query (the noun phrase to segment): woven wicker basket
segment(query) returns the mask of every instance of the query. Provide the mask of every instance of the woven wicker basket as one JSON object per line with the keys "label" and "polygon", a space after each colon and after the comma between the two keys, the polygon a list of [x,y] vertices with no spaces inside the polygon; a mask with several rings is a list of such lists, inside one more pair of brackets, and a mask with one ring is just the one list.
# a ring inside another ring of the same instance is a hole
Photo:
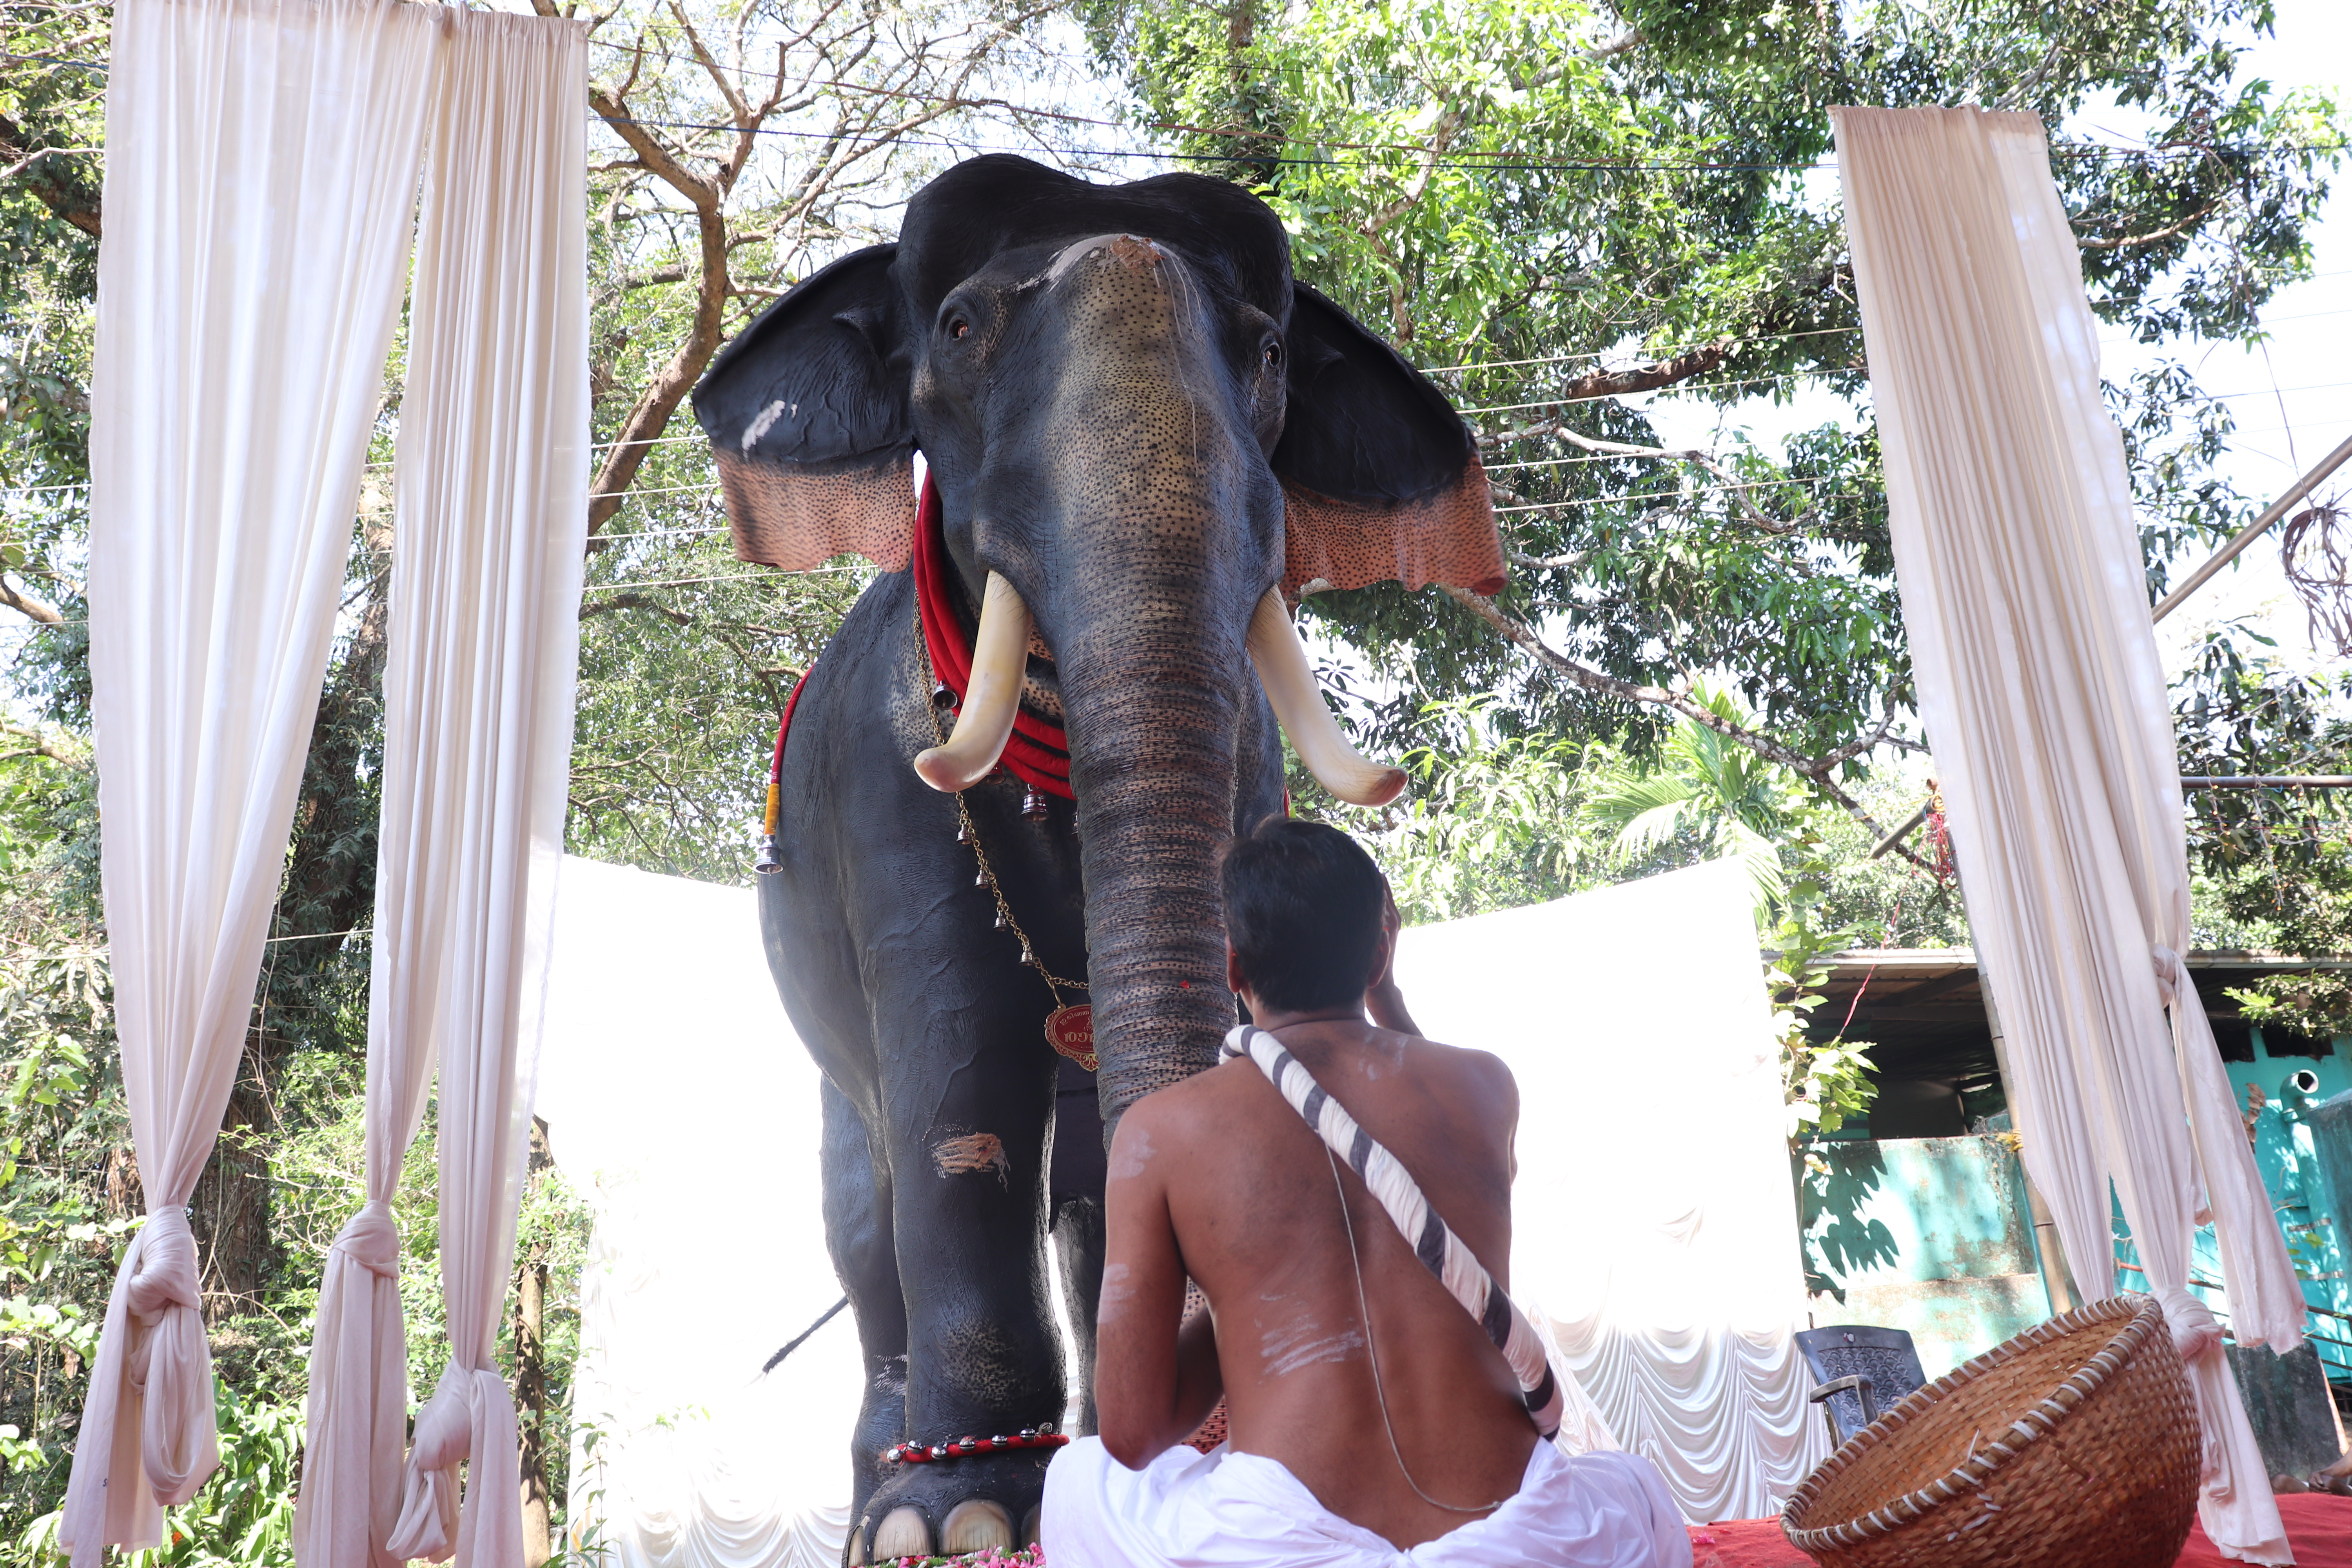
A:
{"label": "woven wicker basket", "polygon": [[1798,1489],[1782,1512],[1783,1530],[1793,1544],[1830,1568],[2172,1568],[2187,1537],[2200,1489],[2200,1439],[2191,1393],[2158,1308],[2147,1296],[2125,1295],[2086,1306],[2013,1338],[1913,1394],[1843,1445]]}

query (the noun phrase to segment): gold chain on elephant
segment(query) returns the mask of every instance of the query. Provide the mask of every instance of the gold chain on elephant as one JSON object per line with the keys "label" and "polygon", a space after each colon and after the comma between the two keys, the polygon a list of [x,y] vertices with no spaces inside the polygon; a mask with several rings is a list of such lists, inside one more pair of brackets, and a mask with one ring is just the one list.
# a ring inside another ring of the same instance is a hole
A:
{"label": "gold chain on elephant", "polygon": [[[1020,942],[1020,963],[1034,971],[1048,987],[1055,1006],[1045,1021],[1045,1037],[1052,1048],[1089,1072],[1098,1070],[1098,1058],[1093,1047],[1090,1005],[1066,1003],[1063,992],[1088,992],[1088,984],[1055,976],[1037,955],[1034,944],[1016,919],[982,846],[963,792],[953,795],[959,817],[957,842],[972,849],[977,865],[976,886],[986,888],[996,907],[996,930],[1010,931]],[[928,644],[924,639],[919,604],[915,629],[935,691],[928,707],[936,743],[944,745],[948,738],[940,719],[945,705],[939,699],[940,694],[952,695],[931,667]],[[1024,816],[1042,816],[1042,809],[1032,810],[1030,801],[1024,801]]]}

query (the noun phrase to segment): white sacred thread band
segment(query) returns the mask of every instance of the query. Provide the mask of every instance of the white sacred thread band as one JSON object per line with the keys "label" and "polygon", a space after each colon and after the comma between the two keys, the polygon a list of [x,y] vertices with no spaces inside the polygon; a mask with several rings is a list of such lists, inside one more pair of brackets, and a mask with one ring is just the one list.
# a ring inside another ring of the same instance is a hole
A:
{"label": "white sacred thread band", "polygon": [[1542,1436],[1549,1440],[1560,1427],[1565,1399],[1534,1328],[1474,1255],[1432,1207],[1412,1176],[1386,1148],[1371,1138],[1270,1033],[1244,1025],[1228,1034],[1221,1054],[1226,1058],[1248,1057],[1334,1152],[1344,1159],[1386,1211],[1421,1262],[1479,1324],[1504,1356],[1522,1389],[1528,1409]]}

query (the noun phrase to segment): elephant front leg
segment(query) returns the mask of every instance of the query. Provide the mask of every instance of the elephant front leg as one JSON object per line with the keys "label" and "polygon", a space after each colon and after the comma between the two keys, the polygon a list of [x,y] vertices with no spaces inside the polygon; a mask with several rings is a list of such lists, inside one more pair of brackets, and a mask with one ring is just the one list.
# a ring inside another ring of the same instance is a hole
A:
{"label": "elephant front leg", "polygon": [[[905,1424],[908,1332],[904,1301],[891,1235],[888,1181],[871,1154],[866,1129],[851,1101],[827,1079],[822,1081],[824,1205],[828,1252],[851,1303],[859,1340],[864,1388],[851,1446],[853,1521],[860,1516],[886,1474],[881,1454],[897,1442]],[[854,1541],[847,1555],[860,1561]]]}
{"label": "elephant front leg", "polygon": [[1095,1076],[1069,1059],[1059,1064],[1050,1173],[1052,1236],[1075,1347],[1079,1401],[1075,1434],[1092,1434],[1097,1430],[1094,1396],[1096,1337],[1105,1245],[1104,1191],[1107,1174],[1103,1131]]}
{"label": "elephant front leg", "polygon": [[1098,1200],[1082,1197],[1059,1205],[1052,1234],[1074,1337],[1080,1400],[1074,1433],[1093,1434],[1098,1429],[1095,1395],[1096,1339],[1106,1240],[1104,1207]]}
{"label": "elephant front leg", "polygon": [[[1043,1047],[1042,1010],[1017,999],[1009,1008],[936,1011],[924,1025],[933,1040],[912,1059],[935,1065],[929,1094],[902,1093],[887,1111],[895,1245],[908,1323],[905,1438],[924,1445],[999,1436],[1059,1423],[1066,1394],[1045,1273],[1045,1139],[1052,1109],[1055,1058]],[[1039,1448],[889,1465],[862,1514],[874,1559],[1012,1546],[1035,1539],[1034,1517],[1051,1450]],[[959,1027],[982,1012],[994,1012],[993,1026],[969,1035]]]}

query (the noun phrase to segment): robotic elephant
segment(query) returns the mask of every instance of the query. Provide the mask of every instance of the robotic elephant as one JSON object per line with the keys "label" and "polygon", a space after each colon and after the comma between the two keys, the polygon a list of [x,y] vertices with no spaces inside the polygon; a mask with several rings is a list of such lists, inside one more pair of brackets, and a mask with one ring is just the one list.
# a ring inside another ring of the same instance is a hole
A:
{"label": "robotic elephant", "polygon": [[[1021,1442],[935,1463],[902,1463],[898,1445],[1013,1435],[1059,1419],[1066,1394],[1047,1279],[1049,1237],[1079,1321],[1079,1363],[1090,1383],[1106,1131],[1134,1099],[1208,1066],[1233,1019],[1213,859],[1234,829],[1284,809],[1282,731],[1334,795],[1366,804],[1392,798],[1404,778],[1352,752],[1318,696],[1285,596],[1391,580],[1498,588],[1503,559],[1475,442],[1441,393],[1323,296],[1295,281],[1276,215],[1235,184],[1188,174],[1097,186],[1012,156],[987,156],[952,167],[913,198],[897,242],[855,252],[797,285],[727,347],[695,393],[742,556],[793,570],[856,551],[882,567],[794,695],[777,763],[772,869],[759,883],[765,950],[790,1016],[825,1075],[824,1198],[831,1253],[855,1309],[867,1388],[854,1435],[851,1563],[1032,1539],[1046,1449]],[[1093,1054],[1059,1007],[1090,995]],[[919,508],[911,467],[919,449],[928,468]]]}

